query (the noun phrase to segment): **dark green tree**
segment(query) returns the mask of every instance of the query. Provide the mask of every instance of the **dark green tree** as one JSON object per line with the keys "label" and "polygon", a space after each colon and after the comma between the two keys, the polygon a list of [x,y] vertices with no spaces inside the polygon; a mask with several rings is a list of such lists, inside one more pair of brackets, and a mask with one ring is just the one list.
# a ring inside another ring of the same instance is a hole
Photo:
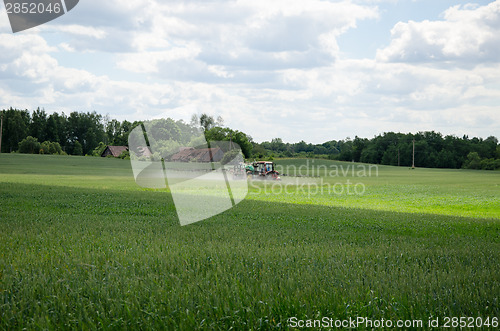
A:
{"label": "dark green tree", "polygon": [[28,134],[36,138],[40,141],[44,141],[47,137],[47,115],[44,110],[40,110],[38,107],[31,115],[31,120],[29,124]]}
{"label": "dark green tree", "polygon": [[26,110],[19,110],[11,108],[3,112],[3,122],[2,145],[2,152],[12,152],[18,149],[19,142],[28,136],[28,127],[30,120],[30,113]]}
{"label": "dark green tree", "polygon": [[72,155],[83,155],[83,150],[82,145],[77,139],[74,144]]}
{"label": "dark green tree", "polygon": [[205,133],[215,126],[215,121],[213,117],[208,115],[208,114],[203,113],[199,118],[199,124],[203,129]]}
{"label": "dark green tree", "polygon": [[245,158],[249,158],[251,157],[253,145],[252,144],[249,137],[244,133],[236,130],[232,130],[228,128],[214,127],[205,133],[205,136],[208,142],[213,141],[231,141],[239,145],[243,154],[244,154]]}

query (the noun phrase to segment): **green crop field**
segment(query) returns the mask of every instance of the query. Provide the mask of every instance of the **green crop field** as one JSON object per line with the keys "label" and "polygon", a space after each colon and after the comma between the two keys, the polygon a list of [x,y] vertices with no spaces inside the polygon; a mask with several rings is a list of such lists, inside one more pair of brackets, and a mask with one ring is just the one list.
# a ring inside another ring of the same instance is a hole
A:
{"label": "green crop field", "polygon": [[180,227],[169,190],[142,189],[135,184],[129,161],[103,158],[36,155],[0,154],[0,329],[228,329],[288,329],[292,320],[354,319],[423,321],[423,326],[437,317],[442,327],[446,317],[470,317],[493,329],[500,316],[500,172],[386,167],[318,160],[276,160],[281,172],[287,174],[281,182],[252,182],[247,198],[235,207],[201,222]]}

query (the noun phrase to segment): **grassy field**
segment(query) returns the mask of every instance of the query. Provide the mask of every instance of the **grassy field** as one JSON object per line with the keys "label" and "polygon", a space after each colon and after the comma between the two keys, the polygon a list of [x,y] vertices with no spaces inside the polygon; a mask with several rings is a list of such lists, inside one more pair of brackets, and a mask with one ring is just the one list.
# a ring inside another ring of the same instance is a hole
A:
{"label": "grassy field", "polygon": [[[465,317],[500,318],[500,172],[381,167],[362,177],[362,165],[329,161],[277,160],[288,175],[321,176],[313,179],[284,176],[280,187],[270,183],[253,183],[248,197],[234,208],[202,222],[183,227],[179,226],[169,190],[144,190],[135,184],[128,160],[36,155],[0,154],[0,329],[94,329],[259,329],[288,328],[288,318],[307,319],[365,317],[375,320],[422,320],[425,326],[430,318]],[[348,194],[348,182],[365,187],[362,194]]]}

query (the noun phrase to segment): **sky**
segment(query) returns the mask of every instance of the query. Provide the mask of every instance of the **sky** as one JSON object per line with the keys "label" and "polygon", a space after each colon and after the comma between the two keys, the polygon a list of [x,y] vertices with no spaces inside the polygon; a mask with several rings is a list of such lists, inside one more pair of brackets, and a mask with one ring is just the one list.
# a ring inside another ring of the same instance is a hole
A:
{"label": "sky", "polygon": [[204,0],[166,1],[152,0],[118,1],[81,0],[73,10],[46,24],[13,34],[4,6],[0,6],[0,109],[13,108],[33,110],[39,107],[51,112],[94,111],[122,121],[145,120],[168,117],[189,122],[192,115],[204,113],[223,118],[227,127],[248,133],[257,143],[279,137],[286,142],[303,141],[317,143],[357,136],[369,138],[387,131],[402,132],[435,131],[459,136],[500,137],[500,1],[384,0],[323,1],[317,0]]}

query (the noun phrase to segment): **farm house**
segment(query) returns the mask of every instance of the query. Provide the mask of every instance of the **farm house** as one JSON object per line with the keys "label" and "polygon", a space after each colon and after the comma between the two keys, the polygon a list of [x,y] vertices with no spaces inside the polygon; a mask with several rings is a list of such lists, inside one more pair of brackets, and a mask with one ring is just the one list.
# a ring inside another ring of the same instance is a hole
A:
{"label": "farm house", "polygon": [[[101,153],[101,157],[106,157],[111,155],[112,156],[117,158],[125,151],[129,151],[129,150],[128,146],[107,146],[105,150]],[[149,157],[153,155],[148,147],[138,147],[134,152],[133,150],[135,156],[140,157]]]}
{"label": "farm house", "polygon": [[101,157],[106,157],[111,155],[111,156],[115,157],[119,157],[124,151],[128,151],[128,147],[126,146],[110,146],[108,145],[103,152],[102,151]]}

